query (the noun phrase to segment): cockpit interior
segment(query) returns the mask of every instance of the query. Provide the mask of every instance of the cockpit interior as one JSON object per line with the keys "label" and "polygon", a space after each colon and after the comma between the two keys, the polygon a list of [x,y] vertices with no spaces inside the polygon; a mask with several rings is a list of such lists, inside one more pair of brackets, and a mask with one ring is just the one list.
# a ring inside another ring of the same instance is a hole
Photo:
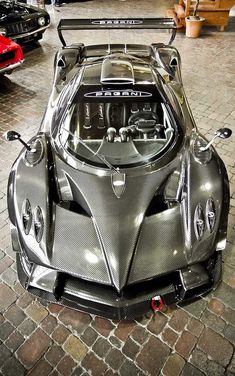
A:
{"label": "cockpit interior", "polygon": [[74,101],[68,111],[62,127],[61,137],[61,141],[68,151],[78,158],[83,158],[91,160],[91,156],[93,152],[93,160],[97,154],[101,154],[112,163],[116,165],[137,163],[153,157],[160,153],[170,144],[173,139],[175,128],[172,123],[170,115],[165,104],[161,102],[147,101],[134,98],[127,98],[130,100],[119,98],[114,100],[100,98],[95,100],[78,102]]}

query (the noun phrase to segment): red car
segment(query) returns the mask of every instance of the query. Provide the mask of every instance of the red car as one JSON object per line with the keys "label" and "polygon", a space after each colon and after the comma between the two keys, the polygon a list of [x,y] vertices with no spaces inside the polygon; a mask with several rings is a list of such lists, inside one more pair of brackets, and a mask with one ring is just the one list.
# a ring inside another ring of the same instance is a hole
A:
{"label": "red car", "polygon": [[11,71],[22,64],[24,60],[23,52],[21,47],[16,43],[0,35],[0,74],[11,73]]}

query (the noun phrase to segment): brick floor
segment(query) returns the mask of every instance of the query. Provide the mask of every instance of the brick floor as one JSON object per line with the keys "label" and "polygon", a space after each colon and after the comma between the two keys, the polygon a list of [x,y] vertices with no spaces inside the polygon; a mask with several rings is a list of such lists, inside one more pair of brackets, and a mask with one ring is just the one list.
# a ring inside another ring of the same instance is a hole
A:
{"label": "brick floor", "polygon": [[[234,349],[235,325],[234,273],[235,267],[235,183],[234,136],[224,142],[217,142],[217,150],[226,164],[231,185],[231,206],[229,219],[228,244],[224,257],[223,282],[217,290],[199,301],[177,307],[170,307],[168,311],[155,316],[151,314],[132,322],[116,322],[81,313],[53,304],[40,301],[22,289],[16,279],[15,255],[12,251],[6,200],[6,189],[9,170],[21,147],[18,143],[8,145],[0,138],[0,270],[1,274],[0,281],[0,375],[27,375],[107,375],[135,376],[150,375],[181,375],[185,376],[216,375],[235,375]],[[60,44],[56,31],[56,24],[61,17],[124,16],[144,16],[148,17],[163,15],[165,10],[174,1],[163,1],[148,0],[148,6],[143,6],[143,0],[98,0],[86,2],[70,3],[56,10],[49,9],[52,19],[52,25],[47,31],[39,46],[25,49],[25,64],[9,77],[1,78],[0,87],[0,132],[15,128],[27,140],[35,133],[39,126],[48,98],[52,81],[54,55]],[[226,32],[220,33],[216,28],[204,29],[202,37],[194,40],[186,39],[183,33],[178,34],[175,43],[181,54],[182,60],[182,73],[186,92],[196,121],[201,132],[210,137],[218,127],[229,126],[235,131],[235,77],[234,20],[230,24]],[[131,42],[157,42],[169,36],[150,31],[146,32],[126,33],[120,31],[120,40],[127,39]],[[104,34],[95,32],[85,33],[82,42],[98,42]]]}

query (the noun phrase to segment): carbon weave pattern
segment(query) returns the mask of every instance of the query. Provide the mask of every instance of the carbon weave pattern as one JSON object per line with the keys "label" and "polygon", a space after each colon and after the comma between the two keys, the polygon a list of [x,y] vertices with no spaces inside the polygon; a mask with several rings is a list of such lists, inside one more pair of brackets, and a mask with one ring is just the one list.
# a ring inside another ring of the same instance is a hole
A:
{"label": "carbon weave pattern", "polygon": [[62,271],[90,280],[95,280],[102,283],[110,283],[108,272],[105,261],[95,230],[93,223],[91,218],[75,213],[58,206],[56,208],[56,214],[55,237],[51,265]]}
{"label": "carbon weave pattern", "polygon": [[[126,188],[121,198],[117,199],[112,189],[111,180],[110,176],[99,177],[89,174],[85,174],[80,171],[77,171],[64,164],[58,159],[58,168],[64,169],[77,185],[79,189],[82,193],[91,210],[97,229],[107,260],[113,283],[118,290],[122,289],[125,284],[126,284],[131,263],[143,218],[145,212],[158,186],[166,178],[167,170],[144,176],[127,177]],[[87,236],[89,236],[89,230],[87,230]]]}
{"label": "carbon weave pattern", "polygon": [[147,218],[145,218],[140,235],[128,282],[134,282],[139,280],[148,278],[168,272],[187,265],[187,261],[184,249],[184,240],[182,230],[182,225],[180,211],[180,206],[177,206],[166,211]]}

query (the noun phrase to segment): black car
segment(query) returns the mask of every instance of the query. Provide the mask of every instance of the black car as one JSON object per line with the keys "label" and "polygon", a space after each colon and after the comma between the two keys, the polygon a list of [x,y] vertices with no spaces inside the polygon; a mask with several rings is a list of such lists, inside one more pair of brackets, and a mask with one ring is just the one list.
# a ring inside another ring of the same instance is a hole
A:
{"label": "black car", "polygon": [[222,252],[225,248],[229,200],[228,178],[224,165],[211,143],[215,137],[227,138],[232,132],[227,128],[219,129],[210,143],[199,133],[189,108],[182,84],[179,53],[174,47],[160,43],[145,45],[124,44],[92,45],[75,44],[67,47],[63,38],[62,31],[78,29],[113,28],[176,28],[172,19],[94,19],[89,20],[60,20],[59,33],[64,47],[59,50],[55,59],[55,72],[51,96],[39,132],[26,144],[15,131],[9,131],[5,137],[9,140],[20,139],[24,146],[11,171],[8,188],[8,206],[13,248],[16,252],[18,274],[21,284],[31,292],[43,298],[79,309],[114,318],[130,318],[144,313],[151,307],[156,311],[166,305],[199,296],[217,286],[221,278]]}
{"label": "black car", "polygon": [[50,24],[50,17],[48,13],[43,9],[38,8],[33,6],[13,1],[2,0],[0,3],[0,34],[20,43],[24,43],[28,42],[37,41],[41,39],[44,32]]}

